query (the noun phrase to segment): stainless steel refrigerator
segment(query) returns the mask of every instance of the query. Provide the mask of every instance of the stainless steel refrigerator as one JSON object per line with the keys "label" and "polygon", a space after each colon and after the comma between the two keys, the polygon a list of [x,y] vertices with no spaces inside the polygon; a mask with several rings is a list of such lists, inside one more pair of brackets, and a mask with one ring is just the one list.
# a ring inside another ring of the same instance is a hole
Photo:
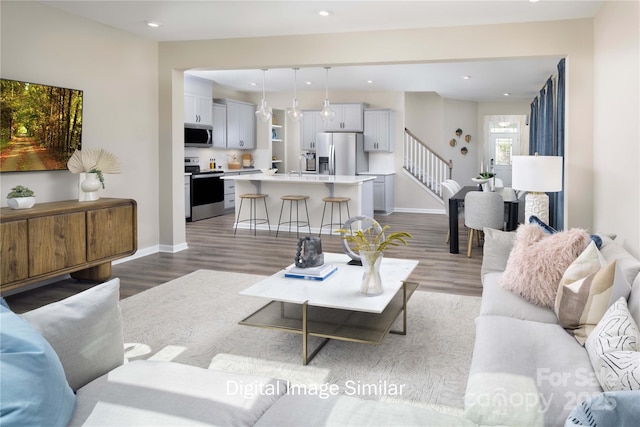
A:
{"label": "stainless steel refrigerator", "polygon": [[356,175],[361,172],[368,172],[368,153],[364,151],[364,141],[363,134],[359,133],[319,133],[316,138],[317,170],[319,174],[338,175]]}

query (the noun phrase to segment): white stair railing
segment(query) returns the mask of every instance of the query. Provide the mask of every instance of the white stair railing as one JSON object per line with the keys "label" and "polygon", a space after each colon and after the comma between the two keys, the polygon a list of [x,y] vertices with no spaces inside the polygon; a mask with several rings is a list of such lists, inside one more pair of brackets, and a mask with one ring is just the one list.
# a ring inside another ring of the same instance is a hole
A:
{"label": "white stair railing", "polygon": [[428,190],[442,200],[442,191],[440,183],[447,179],[451,179],[453,165],[451,160],[446,160],[436,153],[410,131],[405,128],[403,148],[403,168]]}

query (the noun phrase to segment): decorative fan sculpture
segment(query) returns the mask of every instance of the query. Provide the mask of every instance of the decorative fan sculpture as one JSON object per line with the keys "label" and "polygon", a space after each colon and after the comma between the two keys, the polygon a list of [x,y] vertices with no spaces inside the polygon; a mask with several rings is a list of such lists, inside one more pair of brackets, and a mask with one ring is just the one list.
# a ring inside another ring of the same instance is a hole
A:
{"label": "decorative fan sculpture", "polygon": [[103,174],[106,173],[116,174],[121,172],[121,167],[117,157],[113,154],[101,148],[90,148],[85,150],[76,150],[70,158],[67,164],[68,169],[73,173],[96,173],[99,180],[104,189],[104,179]]}
{"label": "decorative fan sculpture", "polygon": [[[367,216],[356,216],[347,220],[343,225],[340,231],[343,238],[341,239],[344,252],[353,260],[348,263],[354,265],[362,265],[360,255],[349,246],[349,241],[343,237],[351,233],[352,225],[357,222],[360,222],[361,228],[365,233],[372,228],[375,235],[382,233],[382,228],[379,223],[372,218]],[[381,239],[384,240],[384,234]]]}

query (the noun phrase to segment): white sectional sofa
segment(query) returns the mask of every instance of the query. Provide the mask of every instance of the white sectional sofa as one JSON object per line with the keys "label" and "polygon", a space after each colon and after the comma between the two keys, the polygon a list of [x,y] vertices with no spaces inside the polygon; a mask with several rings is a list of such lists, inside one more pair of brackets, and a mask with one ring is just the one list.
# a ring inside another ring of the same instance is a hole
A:
{"label": "white sectional sofa", "polygon": [[[510,252],[515,240],[515,234],[486,229],[482,275],[483,292],[480,315],[476,320],[476,338],[465,398],[465,417],[480,425],[555,426],[564,425],[572,410],[583,401],[603,392],[594,372],[589,356],[585,348],[558,323],[558,318],[553,310],[535,305],[500,285],[500,279],[506,267]],[[628,253],[623,247],[607,237],[602,237],[603,242],[600,252],[606,261],[616,260],[620,271],[632,286],[628,301],[628,308],[637,324],[640,320],[640,262]]]}
{"label": "white sectional sofa", "polygon": [[68,298],[18,316],[4,306],[0,307],[2,327],[1,403],[0,423],[3,427],[20,426],[192,426],[377,426],[474,425],[466,420],[417,407],[363,400],[348,396],[333,396],[325,399],[315,396],[288,393],[288,383],[278,379],[233,374],[175,363],[143,360],[125,363],[121,316],[119,306],[119,279],[114,279]]}
{"label": "white sectional sofa", "polygon": [[[0,311],[2,357],[0,361],[0,424],[4,427],[31,425],[70,426],[300,426],[459,426],[488,425],[547,426],[564,425],[570,413],[580,402],[603,394],[585,349],[559,325],[554,311],[531,304],[499,284],[514,242],[514,234],[486,229],[482,272],[483,294],[480,314],[476,320],[476,340],[465,398],[465,417],[456,417],[414,406],[378,402],[347,396],[322,397],[290,393],[286,382],[279,379],[233,374],[169,362],[145,361],[125,362],[119,298],[119,280],[115,279],[63,300],[18,316],[2,304]],[[603,238],[602,254],[606,260],[616,259],[628,283],[633,284],[628,305],[636,324],[640,319],[640,263],[611,239]],[[638,405],[630,414],[640,426],[640,398],[640,394],[631,396]]]}

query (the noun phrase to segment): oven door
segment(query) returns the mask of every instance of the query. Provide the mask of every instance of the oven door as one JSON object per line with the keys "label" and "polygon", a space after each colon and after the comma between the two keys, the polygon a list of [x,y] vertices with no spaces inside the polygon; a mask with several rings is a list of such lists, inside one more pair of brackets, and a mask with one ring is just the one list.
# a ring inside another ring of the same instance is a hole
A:
{"label": "oven door", "polygon": [[221,178],[222,174],[193,174],[191,182],[192,207],[191,211],[192,213],[191,220],[194,221],[224,214],[224,183]]}

